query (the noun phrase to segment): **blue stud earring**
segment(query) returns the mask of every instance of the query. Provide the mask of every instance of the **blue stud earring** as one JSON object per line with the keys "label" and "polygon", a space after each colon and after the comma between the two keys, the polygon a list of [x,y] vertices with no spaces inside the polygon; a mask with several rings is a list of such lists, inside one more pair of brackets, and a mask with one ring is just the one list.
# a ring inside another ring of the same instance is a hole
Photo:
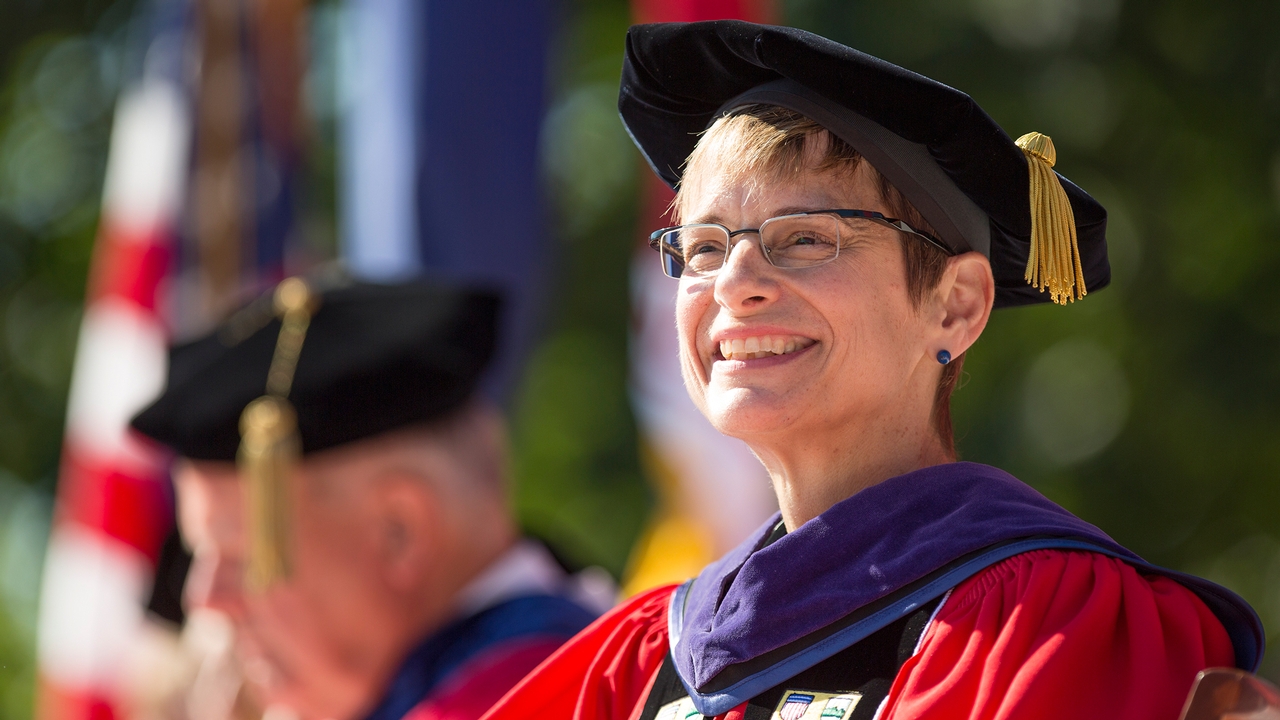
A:
{"label": "blue stud earring", "polygon": [[940,350],[937,354],[937,359],[939,363],[943,365],[947,365],[953,359],[949,351],[945,350]]}

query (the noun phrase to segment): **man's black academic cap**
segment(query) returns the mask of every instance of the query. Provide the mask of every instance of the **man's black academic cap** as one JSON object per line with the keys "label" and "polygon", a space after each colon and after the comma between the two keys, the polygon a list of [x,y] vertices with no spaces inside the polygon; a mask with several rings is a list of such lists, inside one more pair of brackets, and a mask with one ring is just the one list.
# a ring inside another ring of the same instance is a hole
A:
{"label": "man's black academic cap", "polygon": [[[438,419],[461,407],[471,398],[495,347],[498,298],[490,293],[425,281],[389,285],[356,283],[318,292],[287,397],[296,410],[303,454],[316,452],[406,426]],[[167,382],[163,395],[133,419],[133,428],[191,459],[235,461],[240,443],[240,417],[246,406],[263,395],[282,326],[268,295],[234,314],[221,328],[205,337],[171,348]]]}
{"label": "man's black academic cap", "polygon": [[[966,94],[908,70],[803,30],[735,21],[636,25],[628,31],[619,101],[620,112],[627,129],[654,171],[674,189],[701,133],[717,118],[744,105],[764,104],[784,107],[813,119],[855,148],[898,188],[940,234],[942,240],[953,252],[980,251],[990,258],[995,276],[997,308],[1045,301],[1050,295],[1029,284],[1028,258],[1034,234],[1050,263],[1064,257],[1063,268],[1048,270],[1052,282],[1071,282],[1070,276],[1084,281],[1052,293],[1061,303],[1082,295],[1111,281],[1105,241],[1106,211],[1094,198],[1050,169],[1056,158],[1049,138],[1034,133],[1015,141]],[[1033,234],[1033,206],[1040,218]]]}

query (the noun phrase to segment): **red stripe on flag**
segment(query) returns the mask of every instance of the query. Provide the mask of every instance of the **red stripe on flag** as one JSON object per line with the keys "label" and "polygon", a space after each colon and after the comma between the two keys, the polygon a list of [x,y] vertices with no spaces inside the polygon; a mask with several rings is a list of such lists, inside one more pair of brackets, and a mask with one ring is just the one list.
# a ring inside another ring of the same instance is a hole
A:
{"label": "red stripe on flag", "polygon": [[675,193],[655,174],[646,167],[644,185],[642,189],[641,212],[640,218],[655,224],[647,231],[642,230],[642,240],[647,244],[649,233],[658,228],[671,225],[674,221],[672,213],[672,204],[675,198]]}
{"label": "red stripe on flag", "polygon": [[632,0],[633,15],[638,22],[685,22],[722,19],[738,19],[761,23],[777,23],[777,14],[773,0]]}
{"label": "red stripe on flag", "polygon": [[170,268],[170,252],[168,238],[159,232],[150,232],[143,236],[132,236],[117,226],[113,227],[110,217],[104,217],[99,239],[99,247],[88,297],[95,300],[110,295],[124,298],[153,313],[157,312],[159,289]]}
{"label": "red stripe on flag", "polygon": [[37,707],[34,716],[46,720],[116,720],[116,714],[110,702],[101,693],[64,687],[41,676],[38,682]]}
{"label": "red stripe on flag", "polygon": [[154,563],[158,556],[159,549],[172,522],[171,499],[163,474],[156,468],[141,466],[128,469],[116,459],[94,460],[68,444],[62,456],[59,499],[59,520],[76,522],[137,549]]}

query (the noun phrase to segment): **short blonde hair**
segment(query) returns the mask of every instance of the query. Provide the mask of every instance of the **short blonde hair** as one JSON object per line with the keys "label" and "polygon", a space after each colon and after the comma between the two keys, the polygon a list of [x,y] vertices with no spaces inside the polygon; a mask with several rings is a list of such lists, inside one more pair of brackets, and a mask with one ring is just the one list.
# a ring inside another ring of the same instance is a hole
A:
{"label": "short blonde hair", "polygon": [[[889,214],[914,228],[938,237],[938,233],[896,187],[849,144],[807,116],[778,106],[755,104],[738,108],[717,120],[705,131],[685,164],[682,180],[672,205],[673,216],[677,223],[682,222],[687,201],[686,187],[697,186],[712,167],[733,183],[748,179],[771,184],[787,182],[810,170],[830,173],[836,178],[850,178],[864,164],[879,192]],[[908,236],[902,244],[908,296],[913,305],[919,309],[930,291],[937,287],[947,267],[947,253],[918,237]],[[933,417],[934,426],[947,451],[954,455],[954,438],[950,412],[950,400],[960,377],[964,357],[961,353],[943,368],[934,402]]]}
{"label": "short blonde hair", "polygon": [[719,162],[717,169],[729,175],[728,180],[733,183],[752,176],[770,183],[784,182],[801,174],[813,164],[818,171],[831,171],[851,175],[863,162],[862,154],[806,116],[775,106],[750,104],[716,120],[703,134],[686,163],[684,176],[674,204],[679,214],[684,198],[683,188],[698,181],[706,171],[711,157]]}

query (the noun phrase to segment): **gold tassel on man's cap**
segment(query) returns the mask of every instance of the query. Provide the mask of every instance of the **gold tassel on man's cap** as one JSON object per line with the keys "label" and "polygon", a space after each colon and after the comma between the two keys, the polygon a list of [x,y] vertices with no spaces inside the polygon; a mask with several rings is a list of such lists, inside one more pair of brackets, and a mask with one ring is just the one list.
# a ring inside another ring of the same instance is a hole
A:
{"label": "gold tassel on man's cap", "polygon": [[298,278],[288,278],[277,286],[274,298],[275,310],[282,322],[266,383],[266,394],[245,407],[240,419],[241,441],[236,461],[247,485],[250,539],[246,581],[251,589],[259,591],[290,574],[288,476],[302,452],[296,413],[287,399],[312,312],[313,294],[305,282]]}
{"label": "gold tassel on man's cap", "polygon": [[1027,157],[1030,179],[1031,239],[1025,277],[1028,283],[1043,291],[1047,287],[1053,302],[1064,305],[1087,294],[1078,246],[1074,215],[1068,198],[1053,168],[1056,161],[1056,151],[1050,137],[1033,131],[1017,139],[1016,143]]}

